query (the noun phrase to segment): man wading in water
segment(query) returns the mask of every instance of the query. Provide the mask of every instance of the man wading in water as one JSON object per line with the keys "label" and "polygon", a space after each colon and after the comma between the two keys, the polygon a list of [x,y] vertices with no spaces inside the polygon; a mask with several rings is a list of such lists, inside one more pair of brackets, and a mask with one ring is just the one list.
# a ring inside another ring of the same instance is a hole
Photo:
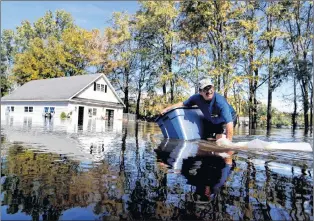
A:
{"label": "man wading in water", "polygon": [[208,140],[217,140],[224,137],[224,131],[226,134],[226,138],[231,141],[233,136],[233,128],[237,122],[237,118],[236,113],[232,106],[227,102],[225,98],[214,90],[214,86],[209,78],[203,78],[199,83],[199,93],[193,95],[185,101],[170,106],[161,111],[161,115],[165,113],[171,109],[179,107],[190,107],[196,105],[199,107],[207,121],[204,125],[205,129],[206,136]]}

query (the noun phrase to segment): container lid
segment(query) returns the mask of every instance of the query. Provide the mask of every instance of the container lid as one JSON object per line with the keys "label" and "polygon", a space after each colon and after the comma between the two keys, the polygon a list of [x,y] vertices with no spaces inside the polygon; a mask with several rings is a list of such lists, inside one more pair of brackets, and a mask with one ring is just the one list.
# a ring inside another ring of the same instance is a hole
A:
{"label": "container lid", "polygon": [[178,108],[174,108],[168,111],[163,115],[158,116],[155,120],[156,123],[159,119],[160,119],[164,117],[166,117],[166,115],[167,115],[173,111],[179,109],[200,109],[197,107],[176,107]]}

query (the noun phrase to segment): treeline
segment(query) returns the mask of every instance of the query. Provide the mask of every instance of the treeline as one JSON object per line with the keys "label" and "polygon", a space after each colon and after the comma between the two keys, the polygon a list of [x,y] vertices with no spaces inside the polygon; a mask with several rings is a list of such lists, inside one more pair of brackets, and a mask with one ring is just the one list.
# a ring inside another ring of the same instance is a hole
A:
{"label": "treeline", "polygon": [[[106,74],[122,98],[126,106],[124,111],[136,113],[140,117],[148,118],[156,115],[165,106],[182,100],[198,90],[197,83],[200,78],[208,75],[214,81],[216,90],[225,96],[241,116],[250,116],[250,129],[255,129],[258,124],[258,106],[257,93],[261,85],[268,84],[268,97],[266,126],[269,130],[272,123],[272,93],[281,85],[290,82],[293,87],[287,88],[292,94],[287,98],[295,108],[290,120],[294,129],[297,125],[298,115],[302,115],[306,132],[312,127],[313,105],[313,84],[311,76],[313,55],[311,51],[313,46],[313,4],[309,1],[282,1],[270,2],[220,1],[183,1],[179,2],[169,1],[139,1],[140,6],[137,12],[131,15],[123,12],[114,13],[109,26],[102,31],[96,30],[88,31],[77,26],[70,14],[64,11],[48,12],[41,18],[32,24],[25,20],[14,30],[2,30],[1,65],[1,83],[2,95],[6,93],[15,85],[21,85],[31,80],[85,74],[91,69],[95,72],[102,72]],[[297,112],[300,100],[302,113]]]}

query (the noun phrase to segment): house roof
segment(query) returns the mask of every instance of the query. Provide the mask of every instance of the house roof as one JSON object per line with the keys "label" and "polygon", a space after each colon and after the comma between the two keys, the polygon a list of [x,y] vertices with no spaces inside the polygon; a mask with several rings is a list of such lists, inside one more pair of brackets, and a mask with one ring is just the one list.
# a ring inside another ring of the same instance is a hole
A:
{"label": "house roof", "polygon": [[75,97],[71,99],[71,102],[84,103],[90,103],[94,105],[100,105],[104,106],[103,105],[107,107],[119,107],[123,108],[125,106],[122,104],[118,104],[117,106],[117,103],[105,101],[101,101],[92,99],[79,98]]}
{"label": "house roof", "polygon": [[100,74],[91,74],[75,76],[67,77],[63,77],[47,79],[39,80],[34,80],[27,83],[18,88],[10,94],[1,98],[2,101],[52,101],[69,100],[82,91],[99,78],[100,78],[102,75],[109,86],[113,91],[118,100],[124,105],[120,98],[116,94],[114,89],[104,74],[98,73]]}

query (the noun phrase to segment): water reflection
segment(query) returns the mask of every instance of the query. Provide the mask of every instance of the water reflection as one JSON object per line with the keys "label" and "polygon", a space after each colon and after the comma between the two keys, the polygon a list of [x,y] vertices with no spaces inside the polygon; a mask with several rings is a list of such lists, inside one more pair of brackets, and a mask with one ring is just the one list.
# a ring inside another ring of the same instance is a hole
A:
{"label": "water reflection", "polygon": [[[308,220],[312,218],[313,200],[312,190],[313,184],[311,170],[313,161],[311,156],[280,153],[258,152],[219,152],[200,147],[196,142],[184,142],[169,140],[163,140],[159,128],[155,124],[143,123],[122,124],[121,130],[114,129],[115,121],[112,127],[105,124],[100,124],[96,121],[95,130],[76,131],[68,128],[74,125],[70,122],[53,122],[53,130],[47,131],[42,123],[38,124],[32,120],[32,129],[41,137],[45,134],[50,137],[56,137],[77,142],[77,149],[84,151],[83,159],[72,157],[77,154],[43,152],[39,149],[35,149],[28,143],[11,143],[3,135],[1,139],[5,152],[1,157],[2,207],[2,219],[65,220],[82,217],[86,220],[158,220],[172,219],[177,220],[241,220],[245,219],[254,220]],[[18,127],[16,120],[10,129],[27,133],[22,130],[24,121]],[[6,135],[9,128],[5,128],[2,134]],[[69,149],[69,146],[61,146],[60,149]],[[247,137],[236,135],[236,139]],[[290,137],[281,138],[294,139]]]}
{"label": "water reflection", "polygon": [[212,196],[218,193],[220,189],[226,181],[231,172],[231,171],[234,166],[232,159],[232,154],[235,153],[231,151],[225,152],[214,152],[209,149],[204,148],[195,143],[184,141],[169,140],[165,139],[161,144],[158,149],[155,150],[157,154],[157,159],[167,164],[176,172],[180,172],[187,179],[187,183],[195,187],[195,192],[193,196],[194,201],[209,201]]}
{"label": "water reflection", "polygon": [[110,121],[90,118],[85,120],[82,125],[78,125],[74,119],[62,119],[55,117],[51,118],[47,118],[40,116],[5,116],[3,121],[1,123],[2,127],[9,127],[20,129],[26,131],[41,129],[46,132],[52,132],[64,130],[68,133],[88,132],[92,133],[107,132],[122,132],[122,120],[112,120]]}

